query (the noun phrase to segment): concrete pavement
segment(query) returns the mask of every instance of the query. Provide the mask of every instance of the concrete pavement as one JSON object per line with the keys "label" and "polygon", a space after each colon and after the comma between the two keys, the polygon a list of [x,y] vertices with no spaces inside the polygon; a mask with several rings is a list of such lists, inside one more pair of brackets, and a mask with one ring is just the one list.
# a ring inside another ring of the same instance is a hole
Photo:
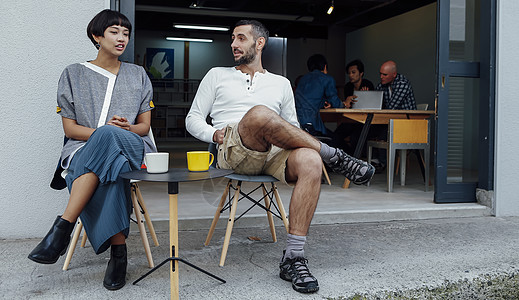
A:
{"label": "concrete pavement", "polygon": [[[210,246],[203,247],[207,230],[180,230],[180,256],[228,281],[225,285],[185,265],[180,265],[180,299],[347,299],[354,296],[358,299],[389,298],[386,291],[394,291],[396,295],[409,295],[408,291],[419,289],[428,291],[436,287],[444,287],[447,282],[471,282],[479,280],[491,282],[488,278],[512,278],[512,288],[517,281],[519,238],[519,218],[472,217],[458,218],[364,223],[312,225],[306,248],[306,253],[311,271],[319,279],[320,289],[316,294],[305,295],[295,292],[288,283],[278,278],[278,262],[285,243],[286,234],[283,227],[277,227],[278,243],[272,243],[268,228],[236,228],[233,232],[225,267],[218,266],[224,231],[217,228]],[[119,291],[109,291],[101,287],[109,252],[96,256],[90,247],[76,250],[68,271],[61,271],[64,256],[55,265],[40,265],[29,260],[25,257],[40,239],[0,240],[0,299],[169,299],[169,274],[165,266],[136,285],[130,283],[149,270],[138,233],[133,231],[128,241],[129,249],[128,284]],[[159,236],[161,246],[151,248],[156,264],[168,255],[168,234],[162,231]],[[421,296],[416,298],[443,299],[468,299],[463,296],[435,296],[433,292],[427,292],[429,296]],[[513,296],[479,297],[477,291],[473,299],[512,299]],[[261,241],[252,241],[247,237],[258,237]]]}

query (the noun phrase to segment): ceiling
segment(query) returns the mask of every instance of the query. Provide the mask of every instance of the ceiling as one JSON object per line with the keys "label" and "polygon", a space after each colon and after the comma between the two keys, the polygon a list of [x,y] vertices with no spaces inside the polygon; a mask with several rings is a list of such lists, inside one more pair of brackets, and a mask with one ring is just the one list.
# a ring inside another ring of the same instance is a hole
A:
{"label": "ceiling", "polygon": [[135,26],[140,29],[174,32],[173,23],[204,25],[220,25],[232,27],[239,19],[255,19],[265,24],[269,30],[271,35],[292,38],[328,38],[328,29],[333,26],[337,26],[345,32],[350,32],[437,1],[435,0],[334,0],[334,9],[331,15],[325,14],[333,0],[136,0]]}

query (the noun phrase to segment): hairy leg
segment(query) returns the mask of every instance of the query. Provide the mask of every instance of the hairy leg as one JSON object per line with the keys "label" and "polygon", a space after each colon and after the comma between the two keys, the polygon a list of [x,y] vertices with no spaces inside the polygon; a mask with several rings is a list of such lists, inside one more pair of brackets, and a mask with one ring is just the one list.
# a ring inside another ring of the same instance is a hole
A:
{"label": "hairy leg", "polygon": [[306,132],[292,125],[279,116],[277,113],[265,106],[259,105],[249,110],[238,124],[238,129],[243,145],[251,150],[260,151],[267,151],[271,145],[275,145],[281,148],[286,149],[309,148],[319,152],[321,147],[319,141]]}
{"label": "hairy leg", "polygon": [[79,216],[81,212],[92,196],[98,186],[99,180],[96,174],[92,172],[81,175],[73,182],[70,194],[69,201],[64,213],[63,212],[62,218],[72,223],[76,221]]}
{"label": "hairy leg", "polygon": [[286,174],[286,178],[288,182],[296,182],[291,198],[289,210],[289,233],[295,235],[302,236],[306,236],[317,205],[320,192],[322,171],[322,160],[318,153],[314,150],[307,148],[300,148],[293,151],[287,159]]}

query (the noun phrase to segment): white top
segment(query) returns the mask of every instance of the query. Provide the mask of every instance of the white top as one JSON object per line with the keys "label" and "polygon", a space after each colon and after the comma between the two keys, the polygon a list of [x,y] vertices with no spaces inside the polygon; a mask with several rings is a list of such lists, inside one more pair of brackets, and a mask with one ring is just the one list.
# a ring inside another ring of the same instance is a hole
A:
{"label": "white top", "polygon": [[[252,80],[249,74],[243,73],[234,67],[217,67],[211,69],[205,76],[201,82],[189,112],[186,118],[186,127],[190,134],[202,141],[212,143],[213,134],[217,129],[221,129],[230,124],[239,122],[248,110],[257,105],[264,105],[277,113],[284,119],[295,126],[299,127],[296,113],[293,93],[289,80],[282,76],[270,73],[265,70],[265,73],[256,72]],[[212,126],[207,123],[207,115],[212,119]]]}

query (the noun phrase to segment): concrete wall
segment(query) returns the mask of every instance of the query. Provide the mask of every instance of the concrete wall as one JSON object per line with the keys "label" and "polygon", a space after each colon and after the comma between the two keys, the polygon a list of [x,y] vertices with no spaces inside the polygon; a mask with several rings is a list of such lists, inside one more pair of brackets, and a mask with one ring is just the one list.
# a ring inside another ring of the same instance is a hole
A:
{"label": "concrete wall", "polygon": [[375,24],[346,35],[346,63],[357,58],[361,59],[365,65],[365,72],[364,77],[372,81],[375,86],[380,82],[379,73],[380,64],[388,60],[394,60],[398,66],[398,72],[405,75],[411,82],[417,103],[428,103],[430,108],[434,107],[436,45],[436,2],[426,6]]}
{"label": "concrete wall", "polygon": [[519,163],[519,157],[517,153],[519,148],[519,119],[517,115],[519,108],[519,92],[517,88],[519,64],[517,57],[517,50],[519,46],[519,24],[516,19],[519,14],[519,1],[498,0],[497,15],[497,51],[496,78],[496,106],[495,163],[495,202],[496,216],[519,215],[519,203],[517,190]]}
{"label": "concrete wall", "polygon": [[57,82],[62,71],[67,64],[95,59],[96,51],[86,35],[86,27],[91,18],[102,9],[108,7],[105,0],[34,1],[30,0],[1,0],[0,5],[0,20],[2,53],[0,60],[2,68],[0,84],[0,100],[2,104],[0,122],[2,146],[0,150],[3,166],[0,176],[0,210],[2,214],[0,221],[0,238],[41,237],[47,232],[57,214],[63,212],[68,198],[68,191],[54,191],[48,186],[56,166],[63,141],[63,133],[60,118],[56,113],[56,94]]}

